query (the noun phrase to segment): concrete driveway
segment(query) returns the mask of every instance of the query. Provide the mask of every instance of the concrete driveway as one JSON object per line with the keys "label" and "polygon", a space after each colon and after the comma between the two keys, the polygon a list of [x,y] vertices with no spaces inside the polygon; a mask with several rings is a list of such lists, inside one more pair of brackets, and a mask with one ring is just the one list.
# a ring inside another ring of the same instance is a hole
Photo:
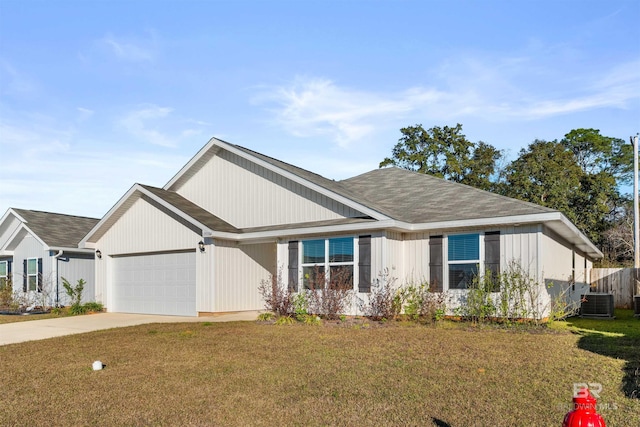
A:
{"label": "concrete driveway", "polygon": [[171,316],[118,313],[102,313],[87,315],[68,317],[0,324],[0,345],[4,345],[28,341],[39,340],[68,335],[77,334],[100,330],[154,323],[210,322],[247,321],[256,320],[259,312],[255,311],[233,313],[208,317],[193,317]]}

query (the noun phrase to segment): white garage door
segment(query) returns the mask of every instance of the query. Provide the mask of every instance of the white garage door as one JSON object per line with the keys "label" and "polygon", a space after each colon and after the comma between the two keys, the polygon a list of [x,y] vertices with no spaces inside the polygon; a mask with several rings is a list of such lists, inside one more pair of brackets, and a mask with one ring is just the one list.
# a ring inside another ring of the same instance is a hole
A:
{"label": "white garage door", "polygon": [[170,253],[117,257],[113,261],[113,311],[118,312],[191,316],[196,316],[196,263],[195,252],[187,253]]}

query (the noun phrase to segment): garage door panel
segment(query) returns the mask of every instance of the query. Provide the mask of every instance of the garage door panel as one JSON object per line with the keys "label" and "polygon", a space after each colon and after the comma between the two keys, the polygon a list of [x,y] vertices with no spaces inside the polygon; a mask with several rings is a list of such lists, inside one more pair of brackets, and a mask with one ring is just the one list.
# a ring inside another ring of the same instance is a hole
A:
{"label": "garage door panel", "polygon": [[114,270],[113,297],[113,311],[152,314],[183,315],[193,316],[197,314],[195,307],[196,293],[195,253],[169,253],[165,254],[154,254],[115,258],[113,265]]}

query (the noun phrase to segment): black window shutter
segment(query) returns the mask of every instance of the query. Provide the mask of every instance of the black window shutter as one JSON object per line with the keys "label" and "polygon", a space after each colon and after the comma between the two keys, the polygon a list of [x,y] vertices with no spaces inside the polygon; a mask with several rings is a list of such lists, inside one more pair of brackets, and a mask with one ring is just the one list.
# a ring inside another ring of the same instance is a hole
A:
{"label": "black window shutter", "polygon": [[288,247],[288,276],[289,278],[288,289],[293,292],[297,292],[298,288],[298,249],[299,241],[290,241]]}
{"label": "black window shutter", "polygon": [[495,232],[489,232],[485,233],[484,241],[485,251],[485,275],[493,281],[493,291],[499,291],[500,289],[499,277],[500,273],[500,231]]}
{"label": "black window shutter", "polygon": [[23,261],[23,292],[27,292],[27,280],[28,282],[27,275],[27,261],[25,258]]}
{"label": "black window shutter", "polygon": [[13,260],[9,259],[7,262],[7,278],[10,282],[12,279],[12,266]]}
{"label": "black window shutter", "polygon": [[38,264],[37,286],[37,288],[38,292],[42,292],[43,284],[43,260],[42,258],[38,258],[37,264]]}
{"label": "black window shutter", "polygon": [[367,236],[360,236],[359,239],[359,279],[358,284],[359,292],[366,293],[371,291],[371,235]]}
{"label": "black window shutter", "polygon": [[429,261],[430,279],[429,277],[430,290],[434,292],[443,292],[443,257],[442,236],[431,236],[429,240]]}

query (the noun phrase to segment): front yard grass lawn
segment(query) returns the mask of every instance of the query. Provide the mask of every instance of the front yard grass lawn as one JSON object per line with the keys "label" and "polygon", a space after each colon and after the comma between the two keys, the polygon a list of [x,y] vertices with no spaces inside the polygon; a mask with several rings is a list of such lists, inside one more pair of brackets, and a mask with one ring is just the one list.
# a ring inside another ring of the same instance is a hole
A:
{"label": "front yard grass lawn", "polygon": [[[640,357],[640,350],[616,359],[614,341],[607,341],[605,350],[580,344],[589,333],[584,323],[579,334],[571,323],[561,324],[561,330],[510,330],[448,322],[434,326],[390,323],[381,327],[335,327],[298,324],[279,326],[251,322],[156,324],[109,330],[0,347],[1,372],[0,425],[217,426],[388,426],[559,426],[572,405],[573,383],[602,383],[598,409],[609,427],[640,425],[640,400],[623,389],[628,358]],[[100,359],[106,366],[104,370],[92,371],[92,362]],[[633,335],[631,344],[640,349],[640,337]]]}

